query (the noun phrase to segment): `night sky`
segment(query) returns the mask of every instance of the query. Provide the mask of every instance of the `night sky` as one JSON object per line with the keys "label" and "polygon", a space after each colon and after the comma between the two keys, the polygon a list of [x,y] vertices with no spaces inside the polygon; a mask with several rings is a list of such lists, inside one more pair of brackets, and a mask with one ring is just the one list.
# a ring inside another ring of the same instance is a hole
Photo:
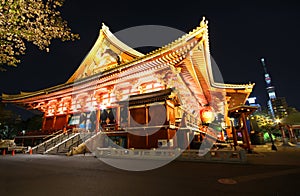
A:
{"label": "night sky", "polygon": [[99,34],[102,22],[108,26],[113,33],[129,27],[141,25],[163,25],[179,29],[187,33],[198,26],[204,15],[209,22],[210,50],[212,56],[217,63],[226,83],[242,84],[252,82],[256,83],[251,96],[256,96],[258,101],[262,106],[266,106],[267,96],[265,89],[264,72],[259,58],[264,57],[278,97],[286,97],[289,106],[296,107],[299,111],[300,107],[299,97],[300,75],[298,66],[300,35],[300,7],[297,3],[285,1],[266,1],[270,3],[255,1],[238,1],[234,2],[205,0],[189,1],[174,1],[168,3],[164,1],[98,1],[87,0],[83,1],[67,0],[61,10],[62,14],[74,33],[80,34],[81,40],[64,42],[57,40],[53,41],[49,53],[40,50],[35,46],[27,44],[27,54],[21,58],[22,62],[15,68],[10,68],[5,72],[0,72],[0,93],[16,94],[20,91],[33,91],[42,89],[66,82],[78,67],[93,46]]}

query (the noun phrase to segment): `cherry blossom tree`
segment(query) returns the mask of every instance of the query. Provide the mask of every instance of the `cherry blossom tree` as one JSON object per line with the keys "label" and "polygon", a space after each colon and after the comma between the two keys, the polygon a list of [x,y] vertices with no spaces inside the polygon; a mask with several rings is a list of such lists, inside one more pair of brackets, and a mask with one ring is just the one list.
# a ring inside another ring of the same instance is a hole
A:
{"label": "cherry blossom tree", "polygon": [[2,65],[15,66],[20,63],[19,56],[25,54],[26,46],[26,42],[32,43],[42,50],[49,52],[49,47],[52,39],[59,39],[63,41],[79,39],[79,35],[72,33],[66,22],[62,17],[58,8],[62,6],[65,0],[0,0],[0,69],[5,70]]}

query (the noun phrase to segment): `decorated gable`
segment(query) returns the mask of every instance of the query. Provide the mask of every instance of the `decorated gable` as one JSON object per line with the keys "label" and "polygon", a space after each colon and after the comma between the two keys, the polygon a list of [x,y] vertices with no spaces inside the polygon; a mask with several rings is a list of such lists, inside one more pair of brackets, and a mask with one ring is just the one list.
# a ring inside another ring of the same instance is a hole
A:
{"label": "decorated gable", "polygon": [[119,40],[109,31],[108,27],[103,24],[101,31],[100,29],[100,34],[96,42],[91,50],[83,61],[79,67],[66,83],[74,82],[74,81],[97,74],[101,73],[105,70],[116,67],[121,64],[127,62],[131,61],[136,58],[144,55],[131,48]]}

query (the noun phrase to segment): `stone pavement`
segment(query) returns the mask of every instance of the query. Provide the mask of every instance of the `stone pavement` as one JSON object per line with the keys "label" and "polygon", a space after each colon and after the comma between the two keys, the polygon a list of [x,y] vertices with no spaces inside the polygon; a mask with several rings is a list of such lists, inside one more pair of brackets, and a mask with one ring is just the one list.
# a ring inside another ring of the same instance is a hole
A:
{"label": "stone pavement", "polygon": [[300,166],[300,150],[299,146],[294,147],[288,146],[275,146],[277,147],[277,151],[271,151],[273,150],[267,151],[263,151],[260,152],[255,150],[253,154],[247,154],[247,163],[249,164],[270,165],[285,165],[296,166]]}

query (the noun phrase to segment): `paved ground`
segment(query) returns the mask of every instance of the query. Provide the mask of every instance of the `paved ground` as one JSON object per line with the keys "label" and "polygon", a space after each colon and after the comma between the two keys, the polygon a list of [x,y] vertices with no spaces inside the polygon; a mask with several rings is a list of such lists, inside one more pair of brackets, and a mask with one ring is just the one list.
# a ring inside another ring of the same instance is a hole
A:
{"label": "paved ground", "polygon": [[300,148],[298,147],[297,147],[277,146],[278,151],[262,152],[257,151],[256,154],[248,154],[247,157],[247,162],[250,164],[269,165],[287,165],[300,166]]}
{"label": "paved ground", "polygon": [[71,195],[102,195],[106,196],[123,195],[164,195],[237,195],[300,195],[299,179],[300,171],[300,151],[280,150],[276,152],[263,153],[248,155],[248,164],[231,164],[190,162],[174,161],[163,167],[153,170],[141,172],[132,172],[117,169],[107,165],[92,156],[84,156],[80,155],[71,157],[51,155],[24,155],[18,154],[15,156],[8,155],[4,156],[0,156],[0,195],[20,195],[24,196],[29,195],[52,195],[57,196],[62,195],[66,196]]}

